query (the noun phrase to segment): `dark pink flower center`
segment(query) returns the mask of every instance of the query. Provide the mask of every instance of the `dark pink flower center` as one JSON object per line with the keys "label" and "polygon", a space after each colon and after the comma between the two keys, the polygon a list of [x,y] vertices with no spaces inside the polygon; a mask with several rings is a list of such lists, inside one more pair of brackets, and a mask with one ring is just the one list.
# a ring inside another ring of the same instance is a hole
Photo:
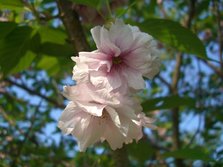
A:
{"label": "dark pink flower center", "polygon": [[122,62],[122,60],[120,56],[116,57],[113,57],[112,60],[112,64],[116,64],[115,65],[123,63]]}

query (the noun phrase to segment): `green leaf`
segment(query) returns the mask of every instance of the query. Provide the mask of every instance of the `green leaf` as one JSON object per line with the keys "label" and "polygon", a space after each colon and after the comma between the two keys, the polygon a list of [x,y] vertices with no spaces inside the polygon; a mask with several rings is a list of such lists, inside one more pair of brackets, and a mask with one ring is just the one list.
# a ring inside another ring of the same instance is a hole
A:
{"label": "green leaf", "polygon": [[[13,72],[18,72],[26,68],[32,61],[34,56],[30,54],[26,55],[28,51],[35,50],[38,46],[38,38],[36,38],[35,33],[32,28],[25,26],[21,26],[23,27],[18,27],[16,28],[3,39],[0,42],[0,66],[3,73],[8,74]],[[24,60],[25,62],[21,61]],[[23,64],[18,64],[21,63]]]}
{"label": "green leaf", "polygon": [[206,149],[200,147],[196,147],[194,148],[186,148],[170,152],[167,152],[161,155],[163,156],[161,157],[166,158],[171,157],[183,159],[198,160],[202,160],[208,162],[212,161],[212,159],[211,159],[209,154]]}
{"label": "green leaf", "polygon": [[202,0],[204,1],[200,1],[198,4],[197,9],[196,9],[198,14],[199,14],[203,11],[207,11],[210,3],[212,1],[208,0]]}
{"label": "green leaf", "polygon": [[203,58],[207,59],[206,51],[204,46],[198,37],[192,32],[188,29],[182,26],[178,23],[173,21],[162,19],[148,19],[138,25],[144,31],[148,33],[156,38],[162,42],[167,44],[179,50],[180,51],[198,56],[201,58]]}
{"label": "green leaf", "polygon": [[24,6],[21,0],[0,0],[0,9],[12,9],[23,8]]}
{"label": "green leaf", "polygon": [[39,68],[47,71],[49,75],[54,75],[64,71],[69,67],[71,70],[72,66],[70,66],[71,62],[73,64],[70,58],[70,57],[74,55],[74,51],[71,45],[68,44],[66,38],[67,40],[67,34],[63,31],[59,29],[55,29],[47,27],[42,26],[37,29],[41,39],[41,43],[38,52],[41,55],[39,60],[37,63],[37,67]]}
{"label": "green leaf", "polygon": [[176,95],[172,95],[172,96],[161,97],[152,99],[149,99],[143,102],[142,105],[144,111],[151,111],[159,109],[168,109],[176,107],[183,106],[194,107],[196,102],[196,100],[192,98],[188,97],[181,97]]}
{"label": "green leaf", "polygon": [[91,7],[98,9],[99,9],[102,3],[102,1],[100,0],[70,0],[73,2],[77,4],[85,5]]}
{"label": "green leaf", "polygon": [[10,73],[14,73],[19,72],[23,70],[28,68],[31,64],[36,56],[36,54],[32,53],[34,52],[28,51],[25,55],[21,57],[21,58],[18,62],[16,66],[10,71]]}
{"label": "green leaf", "polygon": [[0,39],[2,39],[8,35],[12,30],[16,28],[17,24],[13,22],[0,22]]}
{"label": "green leaf", "polygon": [[40,27],[36,29],[40,35],[41,39],[41,41],[42,43],[47,42],[51,42],[59,44],[64,44],[66,43],[66,39],[68,38],[66,33],[64,31],[57,29],[47,27],[43,26]]}
{"label": "green leaf", "polygon": [[72,66],[73,68],[74,62],[70,60],[72,59],[69,57],[59,57],[51,56],[43,54],[43,55],[38,58],[40,58],[38,62],[37,63],[37,68],[41,68],[39,69],[44,70],[51,76],[55,76],[54,77],[63,75],[65,73],[63,72],[72,71]]}
{"label": "green leaf", "polygon": [[41,27],[38,29],[37,30],[40,35],[41,41],[41,45],[39,49],[39,53],[46,55],[60,57],[68,57],[70,58],[74,53],[74,51],[71,45],[70,45],[66,42],[67,36],[67,35],[64,31],[47,27]]}
{"label": "green leaf", "polygon": [[41,69],[43,69],[47,71],[49,75],[53,75],[59,72],[60,68],[59,62],[57,58],[49,56],[44,55],[43,57],[42,55],[42,57],[38,63],[37,67]]}
{"label": "green leaf", "polygon": [[69,57],[69,58],[74,55],[74,52],[71,46],[67,45],[63,45],[55,43],[47,42],[43,43],[42,43],[40,47],[40,51],[39,52],[43,54],[50,55],[48,56],[63,57],[67,57],[65,58]]}

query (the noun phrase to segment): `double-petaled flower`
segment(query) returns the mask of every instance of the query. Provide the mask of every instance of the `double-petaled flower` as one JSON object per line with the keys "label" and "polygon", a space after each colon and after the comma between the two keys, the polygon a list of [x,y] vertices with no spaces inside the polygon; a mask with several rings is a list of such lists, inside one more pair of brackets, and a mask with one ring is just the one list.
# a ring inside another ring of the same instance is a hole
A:
{"label": "double-petaled flower", "polygon": [[64,96],[70,100],[69,104],[67,106],[63,112],[58,125],[63,131],[66,134],[71,134],[75,136],[78,140],[79,147],[81,151],[85,151],[88,146],[93,144],[98,141],[102,141],[106,140],[110,145],[112,149],[121,148],[124,143],[130,143],[134,138],[137,142],[142,136],[142,126],[151,127],[152,120],[146,117],[141,112],[141,107],[137,100],[132,98],[128,96],[123,96],[119,93],[103,94],[92,85],[89,83],[86,84],[84,83],[76,86],[68,86],[64,87]]}
{"label": "double-petaled flower", "polygon": [[143,77],[151,78],[158,73],[160,65],[160,61],[157,53],[156,44],[152,37],[146,33],[140,32],[138,28],[129,25],[125,25],[122,21],[118,20],[108,29],[98,26],[91,30],[92,35],[98,49],[92,52],[80,52],[78,57],[71,58],[77,63],[73,70],[73,79],[77,81],[77,86],[68,86],[64,88],[64,94],[70,101],[63,112],[58,125],[64,133],[74,135],[77,139],[81,151],[85,151],[87,147],[97,142],[106,140],[110,145],[112,149],[122,148],[123,143],[130,143],[134,138],[137,142],[142,136],[142,126],[151,127],[152,120],[143,114],[140,104],[132,95],[136,92],[143,89],[145,84]]}
{"label": "double-petaled flower", "polygon": [[97,26],[91,30],[92,35],[97,47],[97,50],[92,52],[80,52],[79,57],[75,57],[71,58],[78,64],[74,67],[73,74],[73,79],[74,79],[80,82],[84,82],[89,79],[91,83],[97,87],[105,88],[110,91],[114,91],[120,88],[128,88],[132,89],[137,90],[143,89],[145,84],[142,76],[152,79],[159,71],[160,63],[156,47],[156,43],[151,36],[145,33],[140,32],[138,28],[129,25],[125,25],[122,21],[118,20],[111,27],[109,30],[103,27]]}

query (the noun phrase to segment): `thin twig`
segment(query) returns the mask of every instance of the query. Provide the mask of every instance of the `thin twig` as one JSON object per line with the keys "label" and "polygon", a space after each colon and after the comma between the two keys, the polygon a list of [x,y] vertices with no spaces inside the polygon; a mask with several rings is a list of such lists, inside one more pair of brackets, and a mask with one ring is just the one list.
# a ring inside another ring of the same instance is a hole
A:
{"label": "thin twig", "polygon": [[5,81],[22,89],[26,91],[31,94],[36,95],[49,102],[55,105],[56,107],[64,109],[62,108],[65,108],[65,105],[59,103],[55,100],[48,97],[42,94],[37,91],[33,90],[32,89],[27,87],[28,86],[22,85],[20,84],[8,78],[9,79],[5,79]]}
{"label": "thin twig", "polygon": [[8,122],[10,126],[15,126],[15,122],[13,122],[9,116],[7,114],[1,106],[0,109],[0,113],[4,119]]}
{"label": "thin twig", "polygon": [[38,11],[37,11],[34,5],[35,4],[31,4],[26,0],[20,0],[24,5],[26,7],[31,11],[38,21],[40,17],[40,15]]}
{"label": "thin twig", "polygon": [[223,71],[219,68],[208,61],[204,60],[205,59],[200,59],[200,60],[213,70],[217,75],[223,79]]}
{"label": "thin twig", "polygon": [[16,124],[8,115],[2,107],[0,107],[0,113],[3,117],[9,124],[11,127],[15,127],[18,131],[20,135],[24,135],[24,131],[22,129],[16,128]]}
{"label": "thin twig", "polygon": [[[179,126],[180,122],[179,117],[179,107],[177,107],[172,109],[172,113],[173,131],[173,149],[176,150],[180,149],[181,145],[180,138],[180,130]],[[171,88],[173,89],[169,90],[173,93],[171,94],[178,94],[178,88],[177,90],[178,84],[178,82],[180,78],[180,69],[182,62],[182,53],[179,53],[176,58],[176,62],[175,69],[173,74]],[[175,161],[177,167],[183,167],[183,163],[181,159],[176,159],[176,163]]]}
{"label": "thin twig", "polygon": [[181,53],[180,53],[176,55],[176,63],[175,68],[173,74],[171,88],[172,86],[172,93],[176,94],[177,92],[177,87],[180,75],[180,70],[182,62],[182,58],[183,54]]}
{"label": "thin twig", "polygon": [[171,84],[166,81],[161,75],[158,75],[156,78],[158,79],[167,86],[169,90],[172,90],[172,88]]}
{"label": "thin twig", "polygon": [[42,100],[36,108],[30,120],[31,123],[30,126],[26,132],[25,134],[24,132],[24,138],[22,142],[20,144],[17,149],[16,157],[12,162],[11,166],[15,166],[17,165],[21,154],[24,147],[24,146],[29,138],[29,136],[32,131],[36,118],[36,116],[39,110],[40,105],[41,107]]}
{"label": "thin twig", "polygon": [[38,22],[44,21],[48,21],[50,20],[59,18],[59,15],[54,15],[54,16],[49,14],[48,12],[47,14],[42,12],[41,12],[36,9],[33,3],[30,3],[26,0],[20,0],[28,10],[30,10],[35,17]]}
{"label": "thin twig", "polygon": [[191,139],[187,145],[186,148],[190,146],[193,142],[197,135],[200,133],[201,129],[201,121],[202,121],[201,117],[202,119],[201,114],[199,114],[198,125],[198,126],[195,132],[191,138]]}
{"label": "thin twig", "polygon": [[[181,147],[180,134],[180,130],[179,123],[180,125],[179,115],[180,115],[179,111],[179,107],[177,107],[172,109],[172,113],[173,129],[173,146],[174,150],[180,149]],[[171,94],[178,94],[178,83],[180,79],[180,69],[182,64],[183,54],[181,53],[179,53],[176,58],[176,63],[175,68],[172,79],[172,82],[171,87],[172,85],[172,90],[169,90],[173,93]],[[189,13],[188,19],[185,24],[185,27],[190,28],[191,26],[192,20],[195,14],[195,6],[196,0],[190,0]],[[184,163],[183,163],[182,159],[176,159],[175,161],[175,165],[178,167],[184,167]]]}
{"label": "thin twig", "polygon": [[[199,107],[202,106],[203,106],[202,99],[202,95],[201,97],[202,91],[202,87],[201,89],[202,84],[202,80],[201,69],[199,58],[197,61],[197,65],[199,74],[198,86],[197,96],[197,100]],[[200,131],[201,125],[201,120],[202,122],[201,117],[201,113],[199,113],[199,117],[197,130],[195,132],[190,141],[186,147],[189,147],[193,142],[196,137]]]}

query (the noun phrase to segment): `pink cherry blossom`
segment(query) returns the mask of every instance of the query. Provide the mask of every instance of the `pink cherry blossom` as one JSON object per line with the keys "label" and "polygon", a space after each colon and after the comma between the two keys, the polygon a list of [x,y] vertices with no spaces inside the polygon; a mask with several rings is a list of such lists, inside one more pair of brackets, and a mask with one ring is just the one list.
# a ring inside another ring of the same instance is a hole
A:
{"label": "pink cherry blossom", "polygon": [[134,90],[138,90],[143,89],[145,84],[143,78],[143,76],[151,79],[158,73],[160,65],[160,61],[158,56],[158,52],[156,48],[156,43],[151,36],[145,33],[141,32],[138,28],[134,26],[126,25],[120,20],[116,20],[116,22],[111,25],[110,29],[106,29],[105,27],[98,26],[94,27],[91,31],[92,35],[97,47],[97,50],[92,52],[80,52],[78,57],[71,58],[76,62],[77,66],[73,69],[73,78],[79,82],[84,82],[88,79],[94,85],[99,88],[105,88],[109,91],[122,90],[126,90],[126,88]]}
{"label": "pink cherry blossom", "polygon": [[77,138],[79,147],[81,151],[85,151],[87,147],[97,142],[106,140],[114,151],[116,149],[122,147],[123,143],[131,143],[134,138],[137,142],[142,136],[142,126],[150,126],[153,120],[145,117],[141,112],[141,107],[139,103],[134,99],[130,97],[124,96],[118,93],[112,94],[100,94],[102,90],[97,90],[95,87],[88,83],[89,84],[79,84],[76,86],[68,86],[64,88],[64,94],[70,101],[69,103],[63,112],[58,124],[58,127],[66,134],[71,134]]}
{"label": "pink cherry blossom", "polygon": [[156,44],[151,36],[142,32],[136,27],[125,25],[121,20],[118,20],[108,29],[98,26],[91,30],[92,35],[98,49],[91,52],[80,52],[78,57],[71,57],[76,64],[73,69],[73,78],[77,84],[76,86],[65,86],[63,94],[70,101],[63,112],[59,121],[58,126],[65,134],[71,134],[77,138],[78,144],[81,151],[85,151],[88,147],[99,141],[107,141],[113,150],[121,148],[124,143],[130,143],[134,140],[138,141],[143,136],[142,129],[144,127],[155,128],[152,124],[153,120],[145,116],[138,100],[134,96],[135,93],[144,88],[144,83],[143,76],[151,79],[158,73],[160,65]]}

